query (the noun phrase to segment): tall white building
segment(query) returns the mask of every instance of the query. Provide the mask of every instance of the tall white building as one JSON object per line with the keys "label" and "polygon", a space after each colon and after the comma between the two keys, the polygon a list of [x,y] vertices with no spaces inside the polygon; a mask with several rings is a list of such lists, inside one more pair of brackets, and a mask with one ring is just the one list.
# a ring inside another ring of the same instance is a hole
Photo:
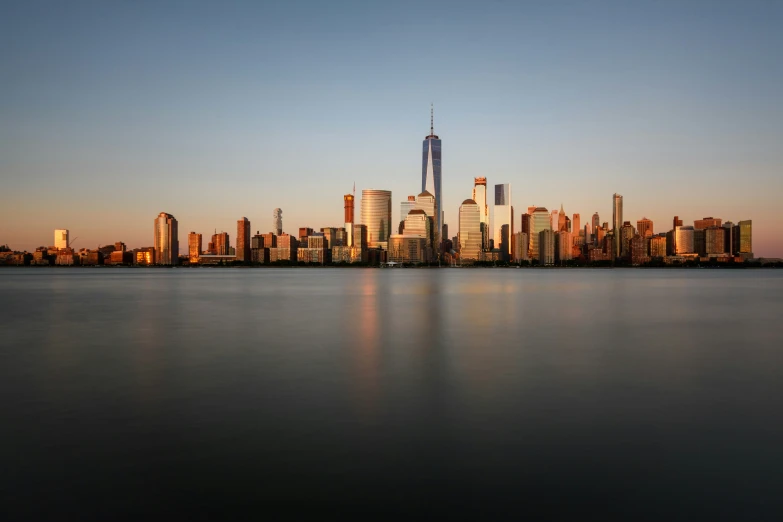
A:
{"label": "tall white building", "polygon": [[60,249],[64,249],[69,247],[69,229],[56,229],[54,232],[54,244],[55,248]]}

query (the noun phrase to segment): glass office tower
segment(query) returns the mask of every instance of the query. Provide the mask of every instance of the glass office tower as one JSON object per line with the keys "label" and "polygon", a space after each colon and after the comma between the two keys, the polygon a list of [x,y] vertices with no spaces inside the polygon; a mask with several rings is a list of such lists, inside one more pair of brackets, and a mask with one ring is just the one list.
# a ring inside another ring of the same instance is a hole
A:
{"label": "glass office tower", "polygon": [[179,253],[178,248],[178,222],[173,216],[162,211],[155,220],[154,233],[154,241],[155,255],[157,264],[166,265],[176,265],[178,262],[178,257]]}
{"label": "glass office tower", "polygon": [[439,246],[441,232],[443,228],[443,206],[441,186],[441,141],[438,136],[434,134],[434,123],[431,116],[431,133],[423,140],[422,181],[422,192],[426,191],[435,196],[435,218],[436,222],[434,242],[436,246]]}
{"label": "glass office tower", "polygon": [[508,260],[513,253],[511,242],[511,238],[514,232],[513,221],[513,216],[511,196],[511,188],[510,184],[499,184],[495,186],[495,201],[493,221],[493,229],[494,247],[501,251],[504,260]]}
{"label": "glass office tower", "polygon": [[392,192],[387,190],[366,189],[362,190],[361,211],[361,223],[367,227],[367,241],[369,248],[375,248],[380,247],[387,250],[389,237],[391,233],[391,200]]}
{"label": "glass office tower", "polygon": [[482,241],[481,213],[480,206],[474,200],[466,199],[460,207],[459,214],[459,228],[458,237],[460,256],[462,260],[470,260],[475,261],[481,259]]}

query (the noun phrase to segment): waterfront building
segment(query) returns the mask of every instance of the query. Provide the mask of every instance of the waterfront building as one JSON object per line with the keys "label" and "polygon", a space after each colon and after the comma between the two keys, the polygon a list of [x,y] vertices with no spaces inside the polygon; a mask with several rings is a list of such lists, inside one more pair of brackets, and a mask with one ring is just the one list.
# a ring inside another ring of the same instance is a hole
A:
{"label": "waterfront building", "polygon": [[539,245],[540,233],[545,230],[551,230],[551,224],[549,212],[545,207],[536,207],[533,211],[531,217],[531,224],[532,228],[530,234],[530,246],[529,248],[532,253],[532,259],[536,259],[540,260],[539,256],[540,250]]}
{"label": "waterfront building", "polygon": [[249,220],[245,217],[242,217],[237,223],[236,257],[236,260],[242,262],[247,262],[251,261],[250,244],[251,229]]}
{"label": "waterfront building", "polygon": [[539,250],[538,255],[538,260],[541,265],[553,265],[555,262],[555,235],[551,228],[546,228],[539,233],[538,246]]}
{"label": "waterfront building", "polygon": [[489,212],[487,201],[487,182],[486,177],[474,177],[473,197],[473,201],[475,201],[479,208],[482,233],[482,250],[489,250],[490,229]]}
{"label": "waterfront building", "polygon": [[694,230],[703,230],[712,227],[721,227],[722,223],[722,219],[718,218],[708,217],[698,220],[694,220]]}
{"label": "waterfront building", "polygon": [[[443,211],[444,207],[441,188],[442,177],[441,162],[441,141],[438,136],[434,134],[434,114],[431,107],[431,125],[430,134],[426,136],[423,142],[422,167],[422,177],[421,192],[427,191],[435,197],[435,224],[436,246],[439,246],[440,234],[442,230],[443,220]],[[373,232],[370,228],[370,244],[373,245]]]}
{"label": "waterfront building", "polygon": [[613,219],[612,223],[613,241],[612,257],[615,258],[619,256],[621,252],[621,241],[622,237],[620,229],[623,223],[623,197],[620,195],[615,193],[613,196]]}
{"label": "waterfront building", "polygon": [[278,236],[282,234],[283,232],[282,210],[279,208],[275,208],[273,211],[273,232]]}
{"label": "waterfront building", "polygon": [[705,254],[708,256],[712,256],[723,255],[725,252],[725,230],[720,226],[712,226],[705,229]]}
{"label": "waterfront building", "polygon": [[650,237],[654,235],[653,226],[653,221],[645,217],[637,221],[637,228],[638,234],[642,237]]}
{"label": "waterfront building", "polygon": [[509,260],[513,252],[511,242],[512,237],[514,233],[513,218],[512,193],[510,184],[497,184],[495,187],[495,201],[493,221],[494,235],[494,247],[500,251],[503,260]]}
{"label": "waterfront building", "polygon": [[555,262],[562,264],[566,261],[573,259],[573,238],[572,233],[565,230],[560,230],[555,236]]}
{"label": "waterfront building", "polygon": [[652,258],[662,258],[667,256],[666,234],[662,233],[657,235],[650,238],[649,251],[649,256]]}
{"label": "waterfront building", "polygon": [[458,247],[454,249],[460,252],[460,256],[463,261],[471,260],[476,261],[481,259],[483,237],[481,223],[481,212],[480,205],[470,199],[465,199],[459,209],[459,230],[457,238]]}
{"label": "waterfront building", "polygon": [[202,252],[202,234],[193,232],[189,232],[188,239],[189,259],[191,263],[197,263],[198,259]]}
{"label": "waterfront building", "polygon": [[54,229],[54,247],[59,250],[69,248],[69,229]]}
{"label": "waterfront building", "polygon": [[150,266],[156,263],[156,255],[155,247],[146,247],[135,250],[135,264],[142,266]]}
{"label": "waterfront building", "polygon": [[[387,256],[387,260],[391,262],[416,264],[429,262],[431,258],[429,254],[431,251],[427,238],[418,235],[398,234],[393,234],[390,236]],[[408,216],[409,219],[412,213],[417,212],[414,209]]]}
{"label": "waterfront building", "polygon": [[629,253],[632,265],[637,266],[648,263],[650,260],[648,253],[647,239],[643,236],[639,234],[635,234],[629,242]]}
{"label": "waterfront building", "polygon": [[391,233],[391,200],[392,192],[387,190],[365,189],[362,191],[361,210],[361,221],[367,228],[367,241],[369,248],[379,248],[386,249],[388,246],[388,239]]}
{"label": "waterfront building", "polygon": [[528,237],[528,233],[524,232],[515,233],[514,247],[513,260],[516,264],[522,261],[528,261],[529,259],[528,244],[529,246]]}
{"label": "waterfront building", "polygon": [[752,220],[739,221],[733,230],[734,254],[746,259],[753,258],[752,241]]}
{"label": "waterfront building", "polygon": [[625,221],[622,226],[620,230],[620,252],[619,256],[623,258],[628,258],[630,255],[630,241],[636,233],[633,227],[629,221]]}
{"label": "waterfront building", "polygon": [[235,255],[225,254],[226,255],[212,254],[209,254],[200,256],[198,261],[200,265],[218,265],[233,264],[237,259]]}
{"label": "waterfront building", "polygon": [[219,233],[215,233],[212,237],[212,248],[210,254],[213,255],[219,255],[224,256],[229,255],[230,241],[228,233],[224,232]]}
{"label": "waterfront building", "polygon": [[167,265],[176,265],[178,262],[179,251],[178,234],[178,224],[173,215],[162,212],[158,216],[154,221],[154,246],[156,253],[155,258],[156,264]]}
{"label": "waterfront building", "polygon": [[257,232],[251,239],[250,245],[251,249],[251,259],[253,263],[260,264],[267,264],[270,260],[269,248],[265,248],[264,236]]}
{"label": "waterfront building", "polygon": [[674,255],[678,256],[684,254],[691,254],[695,253],[694,236],[694,228],[691,226],[679,226],[674,229]]}

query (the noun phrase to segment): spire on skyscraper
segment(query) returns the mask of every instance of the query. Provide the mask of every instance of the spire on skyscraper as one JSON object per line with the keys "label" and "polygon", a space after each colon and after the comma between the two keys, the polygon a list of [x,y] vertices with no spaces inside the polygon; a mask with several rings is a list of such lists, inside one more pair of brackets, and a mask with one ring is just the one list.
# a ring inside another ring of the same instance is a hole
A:
{"label": "spire on skyscraper", "polygon": [[430,135],[434,135],[434,105],[435,104],[431,103],[431,131]]}

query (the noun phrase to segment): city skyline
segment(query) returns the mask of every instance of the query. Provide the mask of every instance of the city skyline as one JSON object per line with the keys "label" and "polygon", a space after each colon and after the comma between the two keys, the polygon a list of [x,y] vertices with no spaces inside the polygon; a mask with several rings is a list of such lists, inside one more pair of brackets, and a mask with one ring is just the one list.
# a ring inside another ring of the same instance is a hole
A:
{"label": "city skyline", "polygon": [[[697,2],[673,9],[652,2],[635,5],[634,12],[601,4],[592,7],[498,6],[490,11],[474,6],[443,10],[434,5],[418,6],[440,22],[418,40],[420,24],[404,8],[365,6],[343,19],[316,5],[302,12],[285,7],[270,11],[248,5],[216,8],[195,3],[183,27],[176,9],[139,6],[132,12],[139,24],[129,24],[123,6],[103,6],[100,19],[82,16],[84,9],[15,5],[6,9],[0,27],[16,45],[0,61],[9,81],[0,86],[0,168],[6,200],[0,208],[0,242],[20,251],[49,245],[53,228],[69,229],[78,249],[122,241],[134,247],[150,246],[148,219],[163,211],[175,214],[185,232],[233,231],[239,216],[264,225],[274,207],[284,209],[286,231],[306,226],[342,226],[342,209],[332,202],[352,186],[392,190],[393,217],[401,201],[420,192],[421,157],[416,153],[432,102],[438,111],[438,134],[445,148],[442,187],[446,223],[455,236],[460,202],[470,197],[474,177],[513,186],[516,227],[523,209],[533,204],[588,215],[612,216],[606,194],[623,194],[625,220],[648,218],[662,225],[678,214],[687,225],[706,216],[753,221],[755,255],[783,258],[782,217],[775,209],[783,187],[783,117],[777,95],[783,85],[783,67],[769,50],[783,46],[777,24],[782,6],[760,2],[705,7]],[[292,34],[301,42],[270,54],[267,44]],[[373,135],[356,147],[360,129]],[[431,75],[432,54],[440,74]],[[470,25],[469,38],[457,37]]]}

